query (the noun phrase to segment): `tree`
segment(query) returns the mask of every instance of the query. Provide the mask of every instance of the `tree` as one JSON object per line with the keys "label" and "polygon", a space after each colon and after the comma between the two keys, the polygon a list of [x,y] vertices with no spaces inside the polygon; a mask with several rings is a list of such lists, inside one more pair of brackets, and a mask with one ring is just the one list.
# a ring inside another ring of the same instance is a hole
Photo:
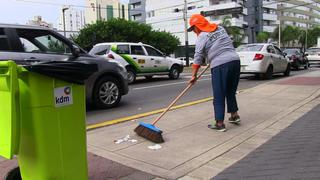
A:
{"label": "tree", "polygon": [[268,40],[270,36],[270,33],[266,32],[259,32],[256,38],[257,38],[257,42],[262,43],[266,43]]}
{"label": "tree", "polygon": [[236,26],[232,26],[231,19],[231,17],[229,16],[225,16],[222,21],[221,25],[225,28],[227,32],[232,38],[234,42],[234,46],[237,47],[242,44],[243,38],[244,40],[244,36],[241,32],[241,29],[240,28]]}
{"label": "tree", "polygon": [[107,21],[97,21],[96,23],[85,26],[80,32],[78,36],[72,37],[73,40],[82,47],[87,50],[90,50],[95,44],[105,42],[142,42],[146,44],[149,44],[157,48],[163,52],[169,54],[173,52],[177,48],[180,43],[179,39],[167,32],[163,31],[153,31],[150,25],[148,25],[122,19],[112,19]]}

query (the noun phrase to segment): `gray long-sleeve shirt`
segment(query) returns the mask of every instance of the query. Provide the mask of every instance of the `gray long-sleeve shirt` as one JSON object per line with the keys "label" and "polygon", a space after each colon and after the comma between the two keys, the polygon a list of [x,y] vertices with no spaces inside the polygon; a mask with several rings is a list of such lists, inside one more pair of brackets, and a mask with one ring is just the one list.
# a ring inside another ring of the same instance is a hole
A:
{"label": "gray long-sleeve shirt", "polygon": [[201,32],[198,37],[196,43],[195,47],[194,64],[201,64],[203,59],[207,58],[210,64],[210,67],[213,68],[226,63],[236,60],[240,60],[239,56],[238,56],[232,43],[232,41],[224,28],[220,26],[218,26],[217,30],[212,32]]}

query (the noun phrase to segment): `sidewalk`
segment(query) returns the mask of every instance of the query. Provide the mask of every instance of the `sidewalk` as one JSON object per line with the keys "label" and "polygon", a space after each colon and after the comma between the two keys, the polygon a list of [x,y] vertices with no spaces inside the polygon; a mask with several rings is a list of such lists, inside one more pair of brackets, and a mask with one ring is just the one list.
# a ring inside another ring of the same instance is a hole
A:
{"label": "sidewalk", "polygon": [[214,180],[231,180],[236,179],[251,180],[274,179],[280,180],[307,179],[320,179],[320,132],[320,123],[319,119],[320,109],[320,104],[318,106],[303,116],[270,140],[258,148],[247,156],[230,167],[214,178]]}
{"label": "sidewalk", "polygon": [[[212,109],[212,102],[204,103],[169,112],[157,125],[164,133],[163,135],[166,142],[161,144],[162,148],[157,150],[152,150],[147,147],[155,144],[134,134],[133,129],[138,125],[138,121],[149,122],[156,118],[156,115],[143,118],[137,120],[98,129],[88,132],[88,150],[93,153],[105,158],[145,172],[164,179],[210,179],[241,159],[280,132],[313,108],[320,103],[320,71],[314,71],[300,76],[296,76],[267,83],[248,90],[242,93],[238,94],[238,99],[242,124],[238,126],[227,124],[228,131],[224,133],[214,131],[207,128],[207,124],[211,121],[213,116]],[[134,139],[139,140],[136,143],[128,142],[117,144],[113,141],[126,136],[129,135]],[[149,179],[142,177],[139,179]]]}
{"label": "sidewalk", "polygon": [[[266,83],[245,91],[237,95],[242,123],[238,126],[227,123],[228,131],[223,133],[208,129],[207,124],[213,120],[212,102],[203,103],[169,112],[156,125],[162,130],[165,141],[158,150],[152,150],[147,147],[155,144],[138,136],[133,131],[139,121],[150,122],[155,119],[157,115],[147,117],[94,130],[87,132],[88,146],[89,172],[91,180],[118,179],[126,180],[171,179],[191,180],[219,178],[223,179],[230,171],[234,172],[233,164],[238,167],[236,163],[243,164],[240,160],[256,150],[261,151],[258,147],[265,148],[263,144],[282,131],[288,131],[287,127],[295,121],[300,122],[306,118],[297,120],[315,107],[320,104],[320,70],[305,74]],[[14,166],[15,160],[5,161],[0,160],[0,173],[4,172],[3,168]],[[115,141],[129,135],[138,142],[124,142],[116,145]],[[313,150],[310,146],[310,151],[318,151],[318,148]],[[231,170],[226,169],[231,166]]]}

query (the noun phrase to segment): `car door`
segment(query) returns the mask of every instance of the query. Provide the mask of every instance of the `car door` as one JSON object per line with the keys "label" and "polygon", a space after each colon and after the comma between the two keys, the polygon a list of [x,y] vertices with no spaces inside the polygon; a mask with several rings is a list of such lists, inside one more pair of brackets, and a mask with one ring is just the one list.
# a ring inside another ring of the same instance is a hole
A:
{"label": "car door", "polygon": [[278,68],[276,72],[282,72],[286,71],[287,66],[288,62],[287,60],[280,49],[276,46],[274,46],[276,54],[276,58],[277,57],[275,61],[277,61],[278,67]]}
{"label": "car door", "polygon": [[273,65],[273,72],[275,72],[279,71],[279,64],[280,64],[278,60],[277,62],[278,57],[274,48],[272,45],[268,45],[267,47],[267,51],[272,65]]}
{"label": "car door", "polygon": [[153,63],[153,70],[157,72],[165,72],[169,70],[168,68],[169,66],[168,61],[165,56],[161,52],[154,48],[153,47],[144,45],[144,47],[146,50],[148,54],[148,56],[151,60]]}
{"label": "car door", "polygon": [[20,64],[24,64],[24,61],[18,52],[19,52],[21,48],[18,45],[17,38],[14,29],[6,28],[0,28],[0,61],[14,60],[16,62]]}
{"label": "car door", "polygon": [[28,29],[16,29],[19,40],[22,46],[22,51],[20,54],[26,62],[53,61],[51,60],[60,61],[65,61],[71,59],[69,58],[74,58],[72,54],[70,46],[61,38],[56,35],[50,31],[46,30]]}
{"label": "car door", "polygon": [[153,63],[150,59],[146,54],[145,50],[144,49],[141,45],[130,45],[130,55],[133,61],[138,65],[140,69],[138,70],[141,72],[147,73],[148,72],[152,72],[153,64]]}

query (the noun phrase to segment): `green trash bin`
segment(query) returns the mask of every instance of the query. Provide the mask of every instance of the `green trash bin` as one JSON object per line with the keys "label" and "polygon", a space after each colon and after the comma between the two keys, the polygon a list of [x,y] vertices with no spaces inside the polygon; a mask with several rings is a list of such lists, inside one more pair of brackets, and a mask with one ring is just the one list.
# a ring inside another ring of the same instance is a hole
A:
{"label": "green trash bin", "polygon": [[18,87],[17,70],[17,66],[14,62],[10,61],[0,61],[0,120],[0,155],[8,159],[12,159],[15,153],[16,155],[17,153],[19,141],[19,106]]}
{"label": "green trash bin", "polygon": [[74,62],[46,62],[18,68],[19,103],[20,105],[20,128],[19,149],[17,154],[22,180],[84,180],[88,178],[87,167],[86,135],[85,108],[85,93],[84,80],[97,70],[96,64],[89,64]]}

